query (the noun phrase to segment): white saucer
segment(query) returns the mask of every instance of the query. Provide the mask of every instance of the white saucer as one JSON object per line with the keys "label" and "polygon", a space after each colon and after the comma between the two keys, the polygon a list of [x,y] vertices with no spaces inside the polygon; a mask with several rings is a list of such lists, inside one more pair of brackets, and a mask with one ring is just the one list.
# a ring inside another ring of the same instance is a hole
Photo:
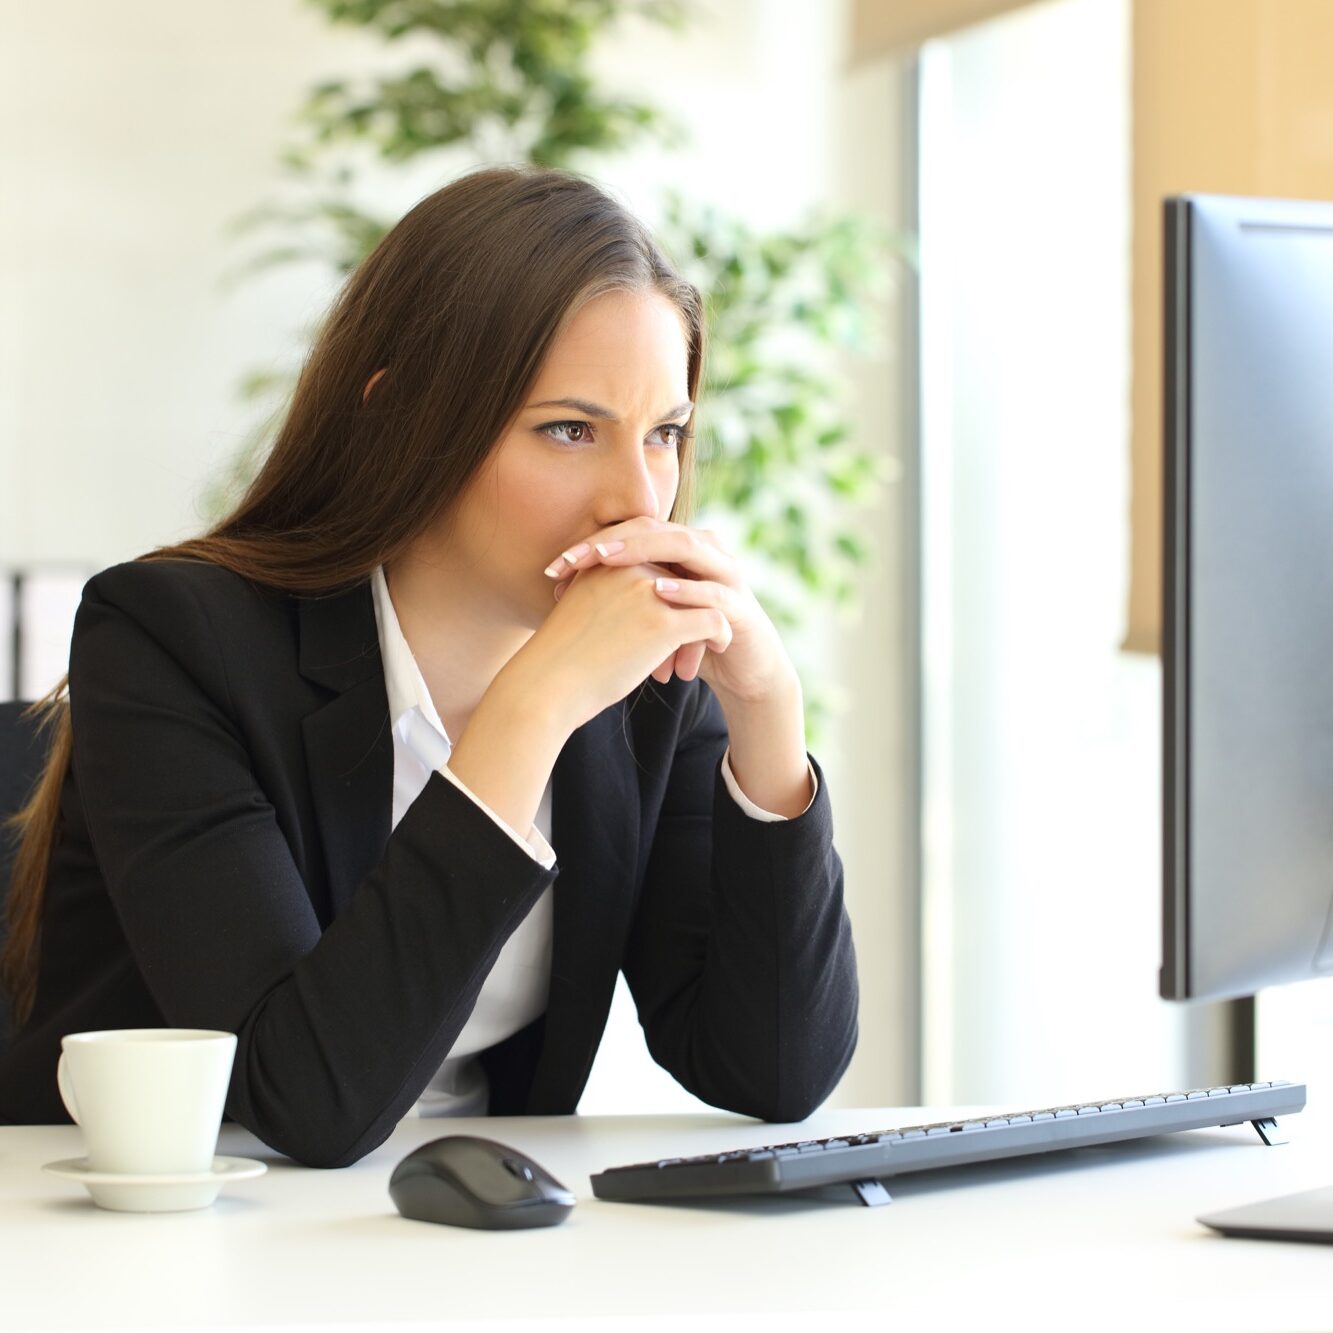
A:
{"label": "white saucer", "polygon": [[187,1174],[141,1175],[93,1171],[85,1158],[68,1159],[45,1164],[42,1169],[60,1177],[77,1181],[87,1187],[95,1204],[107,1210],[139,1212],[162,1212],[192,1210],[210,1206],[216,1199],[224,1183],[249,1179],[264,1174],[268,1168],[264,1162],[237,1157],[215,1156],[209,1171]]}

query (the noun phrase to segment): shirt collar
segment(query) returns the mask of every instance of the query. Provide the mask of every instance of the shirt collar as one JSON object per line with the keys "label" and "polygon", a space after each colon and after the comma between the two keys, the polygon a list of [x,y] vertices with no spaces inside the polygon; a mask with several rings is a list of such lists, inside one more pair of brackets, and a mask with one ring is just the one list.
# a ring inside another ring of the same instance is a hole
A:
{"label": "shirt collar", "polygon": [[415,708],[442,736],[447,736],[419,667],[404,636],[387,586],[382,564],[376,567],[372,576],[372,590],[377,629],[384,671],[391,725],[397,728],[403,718]]}

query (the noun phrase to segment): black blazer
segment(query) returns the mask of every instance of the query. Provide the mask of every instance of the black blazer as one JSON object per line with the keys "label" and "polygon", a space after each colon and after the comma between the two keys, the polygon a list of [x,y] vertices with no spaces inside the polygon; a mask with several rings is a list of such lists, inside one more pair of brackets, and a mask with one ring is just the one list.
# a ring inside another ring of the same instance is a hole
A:
{"label": "black blazer", "polygon": [[209,563],[171,560],[118,564],[85,585],[69,659],[73,749],[44,909],[36,1007],[0,1061],[0,1120],[21,1124],[67,1121],[53,1077],[63,1033],[160,1025],[225,1029],[239,1036],[226,1113],[275,1149],[311,1166],[346,1166],[382,1143],[449,1053],[503,944],[547,886],[556,881],[549,1007],[534,1023],[484,1053],[492,1114],[572,1114],[593,1063],[620,968],[625,972],[654,1059],[704,1102],[771,1121],[801,1120],[826,1098],[849,1063],[857,1037],[855,960],[824,774],[811,808],[788,822],[751,819],[728,794],[719,767],[727,736],[718,700],[702,682],[649,683],[572,734],[554,767],[551,841],[558,864],[546,871],[458,789],[436,773],[391,834],[392,735],[369,581],[328,597],[303,597],[263,588]]}

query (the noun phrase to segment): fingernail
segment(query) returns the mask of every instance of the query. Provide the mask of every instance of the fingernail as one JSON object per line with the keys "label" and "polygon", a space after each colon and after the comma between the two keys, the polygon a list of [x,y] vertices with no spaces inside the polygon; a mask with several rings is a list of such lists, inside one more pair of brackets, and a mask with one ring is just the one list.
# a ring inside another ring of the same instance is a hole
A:
{"label": "fingernail", "polygon": [[656,588],[660,591],[664,591],[669,592],[678,590],[680,586],[678,582],[667,578],[658,578],[655,580]]}
{"label": "fingernail", "polygon": [[562,575],[563,569],[556,563],[545,568],[544,574],[553,579],[558,578]]}
{"label": "fingernail", "polygon": [[596,549],[601,556],[606,557],[617,553],[625,548],[625,543],[622,541],[613,541],[606,543],[600,543],[596,544]]}
{"label": "fingernail", "polygon": [[562,553],[562,557],[571,565],[573,564],[590,550],[589,543],[581,543]]}
{"label": "fingernail", "polygon": [[568,582],[562,582],[553,589],[554,600],[558,602],[562,597],[568,586]]}

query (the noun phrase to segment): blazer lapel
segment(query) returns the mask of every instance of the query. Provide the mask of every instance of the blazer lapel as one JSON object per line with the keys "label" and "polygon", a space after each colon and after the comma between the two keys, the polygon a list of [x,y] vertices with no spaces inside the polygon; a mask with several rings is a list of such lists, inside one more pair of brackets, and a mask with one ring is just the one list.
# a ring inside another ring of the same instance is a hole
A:
{"label": "blazer lapel", "polygon": [[632,910],[638,848],[640,811],[630,732],[623,725],[622,704],[605,710],[571,735],[555,764],[552,795],[552,843],[560,870],[554,887],[552,967],[543,1047],[534,1075],[527,1109],[529,1114],[565,1113],[586,1082],[610,1007]]}
{"label": "blazer lapel", "polygon": [[[634,904],[638,854],[640,809],[631,731],[624,725],[623,704],[608,708],[573,733],[556,759],[552,791],[552,836],[559,872],[554,888],[552,966],[543,1042],[528,1100],[528,1113],[566,1112],[586,1082],[610,1006]],[[358,883],[382,855],[390,833],[393,760],[392,736],[370,585],[366,583],[333,596],[299,599],[301,675],[336,693],[302,723],[312,796],[326,857],[333,918],[344,909]]]}
{"label": "blazer lapel", "polygon": [[302,675],[337,694],[303,720],[302,727],[312,798],[325,852],[332,919],[344,909],[358,883],[381,857],[390,833],[393,753],[387,701],[371,589],[368,582],[331,596],[299,598],[300,670]]}

